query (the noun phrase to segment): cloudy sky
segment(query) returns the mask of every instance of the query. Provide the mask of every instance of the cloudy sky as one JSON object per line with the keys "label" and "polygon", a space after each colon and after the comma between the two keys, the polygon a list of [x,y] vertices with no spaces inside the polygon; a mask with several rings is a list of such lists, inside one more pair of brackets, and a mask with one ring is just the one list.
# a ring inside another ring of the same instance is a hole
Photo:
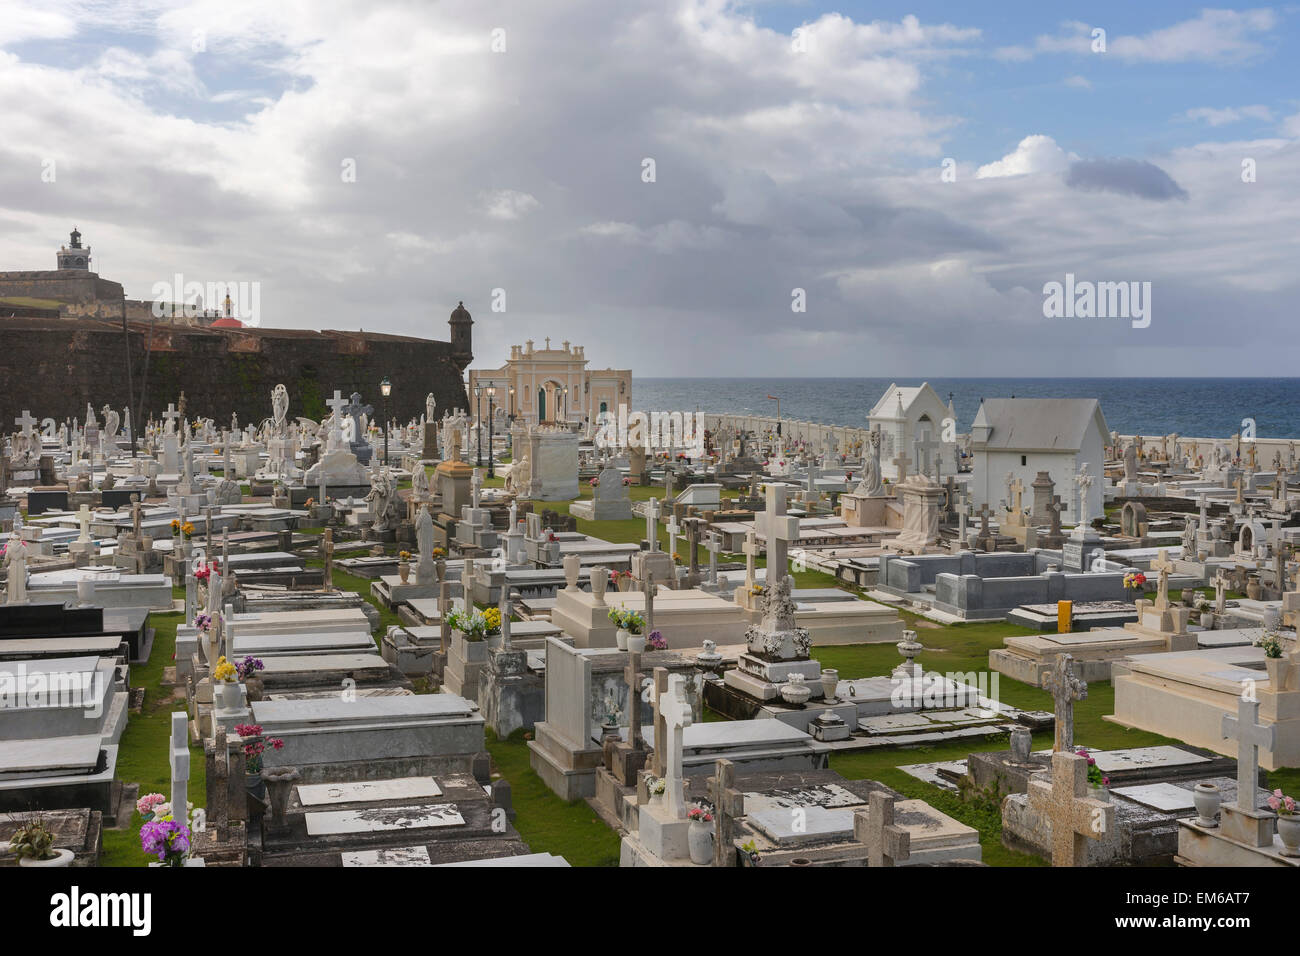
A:
{"label": "cloudy sky", "polygon": [[[636,375],[1295,375],[1300,367],[1295,319],[1300,253],[1300,102],[1295,81],[1300,7],[1204,8],[1172,2],[737,3],[726,0],[401,0],[0,2],[0,269],[52,269],[55,249],[75,222],[93,248],[98,271],[141,299],[168,278],[260,282],[263,326],[361,329],[446,338],[446,316],[461,298],[475,317],[476,365],[498,365],[512,343],[549,336],[585,344],[594,364],[633,368]],[[1151,282],[1151,320],[1044,318],[1045,282]],[[792,311],[794,289],[803,289],[806,311]]]}

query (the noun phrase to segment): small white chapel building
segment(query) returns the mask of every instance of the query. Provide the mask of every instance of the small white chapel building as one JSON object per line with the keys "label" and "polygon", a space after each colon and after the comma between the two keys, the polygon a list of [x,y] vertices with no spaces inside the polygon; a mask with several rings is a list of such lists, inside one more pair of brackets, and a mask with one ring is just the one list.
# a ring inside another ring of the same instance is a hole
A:
{"label": "small white chapel building", "polygon": [[868,414],[868,429],[880,428],[881,437],[881,476],[892,481],[898,478],[898,469],[893,460],[901,454],[908,458],[908,474],[914,474],[918,470],[914,442],[928,435],[931,440],[940,441],[944,421],[951,413],[933,387],[927,382],[915,387],[891,384]]}
{"label": "small white chapel building", "polygon": [[1088,513],[1091,519],[1103,515],[1103,480],[1104,446],[1109,432],[1097,399],[1023,398],[992,398],[983,400],[972,424],[970,444],[974,466],[969,485],[972,506],[977,510],[984,504],[998,510],[1008,498],[1008,486],[1018,477],[1025,489],[1022,505],[1027,508],[1031,499],[1029,488],[1040,471],[1049,472],[1064,508],[1061,515],[1063,523],[1072,524],[1078,512],[1076,476],[1084,466],[1093,479],[1088,491]]}

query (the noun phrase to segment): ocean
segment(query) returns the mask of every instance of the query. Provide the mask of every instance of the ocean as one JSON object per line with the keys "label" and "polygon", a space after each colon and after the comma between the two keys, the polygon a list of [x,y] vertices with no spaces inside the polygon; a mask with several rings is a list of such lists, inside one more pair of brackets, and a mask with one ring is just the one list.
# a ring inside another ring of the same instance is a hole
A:
{"label": "ocean", "polygon": [[[1228,438],[1238,433],[1244,419],[1254,419],[1257,438],[1300,438],[1300,378],[951,378],[928,380],[945,402],[952,396],[960,431],[967,432],[983,397],[1098,398],[1109,429],[1124,434],[1177,434],[1192,437]],[[865,428],[867,413],[893,381],[881,378],[634,378],[629,411],[667,411],[775,415],[776,403],[766,396],[780,397],[782,418]],[[901,386],[922,384],[917,380],[897,380]]]}

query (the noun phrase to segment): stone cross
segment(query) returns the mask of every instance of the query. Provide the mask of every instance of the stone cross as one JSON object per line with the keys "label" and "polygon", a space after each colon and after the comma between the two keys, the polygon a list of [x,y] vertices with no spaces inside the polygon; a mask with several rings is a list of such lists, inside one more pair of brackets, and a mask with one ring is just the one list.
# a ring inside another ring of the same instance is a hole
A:
{"label": "stone cross", "polygon": [[21,416],[15,419],[14,423],[20,426],[22,434],[28,438],[32,438],[32,429],[38,420],[31,416],[29,410],[24,409]]}
{"label": "stone cross", "polygon": [[1237,716],[1222,715],[1222,735],[1225,739],[1235,738],[1237,753],[1237,809],[1251,814],[1256,811],[1255,799],[1258,782],[1258,749],[1274,750],[1276,736],[1276,725],[1263,725],[1258,722],[1260,703],[1257,699],[1247,700],[1244,692],[1239,700]]}
{"label": "stone cross", "polygon": [[1221,567],[1216,573],[1214,580],[1215,590],[1215,614],[1220,615],[1224,614],[1226,609],[1226,589],[1228,585],[1228,579]]}
{"label": "stone cross", "polygon": [[188,744],[188,719],[186,711],[174,711],[171,715],[171,729],[169,758],[171,777],[170,809],[174,820],[179,823],[187,823],[187,808],[188,784],[190,773],[190,754]]}
{"label": "stone cross", "polygon": [[1154,607],[1159,610],[1166,610],[1169,606],[1169,577],[1170,571],[1175,570],[1175,565],[1169,560],[1167,549],[1160,549],[1157,560],[1152,561],[1150,565],[1152,570],[1157,570],[1159,574],[1157,598]]}
{"label": "stone cross", "polygon": [[1054,495],[1046,507],[1049,512],[1051,521],[1049,533],[1054,536],[1060,534],[1062,530],[1061,521],[1061,513],[1065,507],[1059,495]]}
{"label": "stone cross", "polygon": [[655,737],[655,750],[664,749],[664,775],[666,782],[666,804],[671,818],[680,820],[686,817],[684,794],[683,754],[684,729],[692,724],[692,709],[685,692],[685,675],[671,673],[667,678],[666,692],[660,694],[657,699],[657,712],[664,721],[667,734],[664,738]]}
{"label": "stone cross", "polygon": [[642,586],[645,602],[645,631],[647,635],[654,628],[654,602],[657,588],[651,571],[647,570]]}
{"label": "stone cross", "polygon": [[177,411],[174,403],[169,403],[167,410],[162,414],[165,421],[165,433],[169,434],[175,431],[175,421],[180,417],[180,413]]}
{"label": "stone cross", "polygon": [[1017,476],[1009,486],[1009,504],[1011,512],[1018,517],[1022,514],[1023,506],[1023,502],[1024,482]]}
{"label": "stone cross", "polygon": [[513,612],[513,601],[504,577],[499,592],[498,609],[500,616],[500,622],[502,642],[502,650],[511,650],[511,626],[510,619]]}
{"label": "stone cross", "polygon": [[[931,457],[930,453],[932,449],[941,449],[943,443],[932,439],[930,432],[926,430],[923,438],[915,440],[914,444],[918,465],[918,474],[930,476],[931,466]],[[935,455],[936,463],[939,457]]]}
{"label": "stone cross", "polygon": [[670,467],[665,467],[664,472],[664,481],[665,493],[663,497],[664,503],[670,507],[674,500],[674,483],[675,477],[673,472]]}
{"label": "stone cross", "polygon": [[854,838],[867,846],[867,866],[872,867],[892,867],[910,857],[910,833],[894,823],[894,798],[878,790],[870,793],[868,807],[854,812]]}
{"label": "stone cross", "polygon": [[958,540],[960,548],[966,548],[967,528],[967,523],[969,511],[969,496],[964,492],[957,498],[958,504],[957,513],[959,525],[959,533]]}
{"label": "stone cross", "polygon": [[661,777],[665,775],[665,747],[659,746],[659,741],[667,741],[666,719],[660,710],[659,701],[667,695],[669,670],[663,667],[655,667],[652,673],[652,691],[654,739],[656,743],[651,756],[651,770],[654,775]]}
{"label": "stone cross", "polygon": [[685,519],[689,549],[687,587],[695,587],[698,583],[698,553],[701,527],[705,524],[702,518],[689,518]]}
{"label": "stone cross", "polygon": [[627,662],[623,674],[628,687],[628,708],[629,728],[627,738],[628,745],[634,751],[641,748],[641,695],[640,680],[641,656],[640,652],[629,652]]}
{"label": "stone cross", "polygon": [[332,419],[330,438],[336,446],[341,441],[342,429],[342,416],[344,411],[348,406],[348,400],[343,397],[341,391],[336,389],[332,397],[324,403],[331,409]]}
{"label": "stone cross", "polygon": [[333,535],[333,529],[325,527],[322,537],[321,547],[324,569],[324,586],[332,589],[332,558],[334,550]]}
{"label": "stone cross", "polygon": [[714,809],[714,867],[731,866],[734,862],[734,845],[736,821],[744,815],[744,793],[735,787],[735,767],[730,760],[720,758],[715,761],[715,774],[707,780],[708,789]]}
{"label": "stone cross", "polygon": [[746,565],[745,588],[752,589],[756,584],[756,558],[760,551],[755,530],[752,526],[747,532],[742,549],[746,556]]}
{"label": "stone cross", "polygon": [[778,483],[765,485],[766,499],[765,526],[768,576],[770,581],[773,573],[779,576],[783,575],[788,565],[788,551],[790,542],[799,540],[799,520],[797,516],[788,515],[786,509],[787,486]]}
{"label": "stone cross", "polygon": [[907,469],[910,462],[908,458],[905,454],[901,454],[893,459],[892,462],[896,467],[898,472],[897,481],[901,483],[907,477]]}
{"label": "stone cross", "polygon": [[1042,779],[1041,773],[1030,780],[1028,796],[1031,806],[1050,821],[1052,838],[1052,865],[1059,867],[1082,867],[1087,865],[1087,839],[1102,839],[1113,828],[1115,811],[1113,804],[1087,797],[1087,757],[1059,750],[1053,753],[1050,781]]}
{"label": "stone cross", "polygon": [[659,551],[658,538],[658,518],[662,512],[657,498],[651,497],[645,504],[646,527],[646,536],[650,552],[655,552]]}
{"label": "stone cross", "polygon": [[705,537],[705,547],[709,554],[709,585],[715,588],[718,584],[718,555],[722,551],[723,541],[722,535],[715,531],[709,531]]}
{"label": "stone cross", "polygon": [[675,514],[670,514],[669,518],[665,525],[665,529],[668,536],[670,557],[676,560],[677,542],[677,538],[682,529],[678,523]]}
{"label": "stone cross", "polygon": [[91,518],[91,512],[88,506],[83,503],[80,507],[78,514],[78,518],[80,527],[80,533],[77,540],[81,543],[88,543],[91,539],[89,533],[89,525]]}
{"label": "stone cross", "polygon": [[989,524],[989,519],[992,513],[987,503],[982,504],[980,509],[976,512],[976,516],[981,519],[980,536],[983,540],[991,536],[991,530]]}
{"label": "stone cross", "polygon": [[1087,684],[1074,676],[1072,672],[1073,657],[1068,654],[1058,654],[1051,670],[1043,675],[1041,686],[1053,695],[1055,716],[1055,733],[1054,752],[1074,753],[1073,726],[1073,706],[1075,701],[1087,698]]}

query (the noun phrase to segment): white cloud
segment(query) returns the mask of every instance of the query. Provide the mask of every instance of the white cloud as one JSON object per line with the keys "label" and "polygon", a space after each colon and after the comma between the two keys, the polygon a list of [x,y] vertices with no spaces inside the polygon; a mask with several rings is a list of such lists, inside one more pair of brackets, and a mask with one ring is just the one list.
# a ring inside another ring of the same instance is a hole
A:
{"label": "white cloud", "polygon": [[515,220],[540,207],[540,202],[531,194],[508,189],[504,189],[481,193],[480,198],[485,214],[490,218],[505,221]]}
{"label": "white cloud", "polygon": [[1124,35],[1107,32],[1106,51],[1102,53],[1093,51],[1093,30],[1106,28],[1106,24],[1089,24],[1078,21],[1065,21],[1057,34],[1037,36],[1032,44],[1004,46],[994,52],[994,57],[1011,62],[1021,62],[1046,54],[1062,54],[1110,56],[1129,62],[1174,63],[1192,62],[1229,63],[1259,57],[1268,51],[1262,40],[1276,25],[1276,15],[1269,9],[1257,9],[1244,11],[1203,9],[1197,17],[1139,35]]}
{"label": "white cloud", "polygon": [[1081,75],[1072,75],[1065,78],[1064,84],[1069,87],[1079,89],[1092,89],[1092,83],[1085,77]]}
{"label": "white cloud", "polygon": [[1272,112],[1267,106],[1259,105],[1221,108],[1204,107],[1188,109],[1185,114],[1188,118],[1204,122],[1208,126],[1215,127],[1241,121],[1245,119],[1255,119],[1265,121],[1271,121],[1273,116]]}
{"label": "white cloud", "polygon": [[1052,137],[1036,133],[1022,139],[1015,150],[999,160],[979,167],[976,177],[981,179],[1024,175],[1035,173],[1058,173],[1068,169],[1070,158],[1056,143]]}

